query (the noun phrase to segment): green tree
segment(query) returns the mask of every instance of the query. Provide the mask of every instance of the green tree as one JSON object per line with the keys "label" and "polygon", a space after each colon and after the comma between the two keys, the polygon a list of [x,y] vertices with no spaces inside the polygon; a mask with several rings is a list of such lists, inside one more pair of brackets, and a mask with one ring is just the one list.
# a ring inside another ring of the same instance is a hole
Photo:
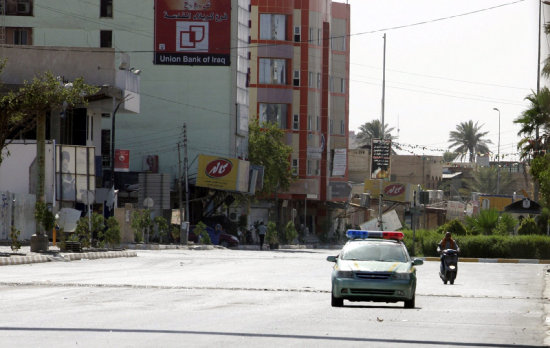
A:
{"label": "green tree", "polygon": [[534,91],[524,99],[529,100],[529,108],[523,111],[519,117],[514,120],[514,123],[519,124],[521,128],[518,133],[522,138],[518,144],[518,149],[520,153],[520,159],[535,158],[541,151],[546,148],[544,142],[547,136],[541,136],[541,131],[545,130],[547,131],[550,124],[550,90],[546,87],[542,87],[538,93]]}
{"label": "green tree", "polygon": [[278,190],[287,190],[292,182],[292,176],[289,162],[292,151],[292,147],[286,145],[284,140],[285,132],[273,123],[265,122],[260,125],[256,119],[250,122],[249,131],[249,161],[254,164],[264,166],[264,181],[261,193],[266,194],[270,194]]}
{"label": "green tree", "polygon": [[534,179],[538,184],[538,191],[541,196],[540,200],[543,205],[550,208],[550,154],[545,154],[542,156],[538,156],[531,160],[530,172]]}
{"label": "green tree", "polygon": [[[71,107],[87,104],[87,97],[96,93],[98,88],[85,84],[83,78],[78,78],[71,83],[65,84],[50,72],[46,72],[34,78],[32,82],[25,81],[23,86],[19,90],[10,92],[0,99],[0,166],[2,162],[2,150],[19,134],[36,127],[37,141],[38,176],[37,185],[37,199],[43,201],[44,197],[45,173],[45,151],[46,113],[56,110],[60,110],[64,107]],[[0,65],[0,70],[5,66],[5,60]]]}
{"label": "green tree", "polygon": [[[496,193],[498,178],[498,169],[494,167],[478,167],[473,173],[473,178],[464,181],[465,187],[469,192],[476,192],[492,194]],[[513,189],[512,185],[514,181],[509,173],[501,171],[499,185],[499,194],[513,194]]]}
{"label": "green tree", "polygon": [[[381,121],[377,119],[365,123],[359,127],[359,131],[356,138],[359,145],[371,145],[372,139],[382,139],[382,132]],[[395,136],[392,136],[391,133],[394,129],[393,127],[388,128],[388,124],[384,124],[384,139],[395,139]]]}
{"label": "green tree", "polygon": [[474,162],[476,153],[486,154],[490,153],[487,144],[491,144],[490,140],[483,139],[489,132],[481,132],[481,126],[478,125],[478,122],[475,123],[471,120],[466,122],[462,122],[456,126],[456,130],[450,132],[449,141],[451,144],[448,149],[454,148],[454,152],[460,154],[461,161],[467,154],[469,157],[469,162]]}

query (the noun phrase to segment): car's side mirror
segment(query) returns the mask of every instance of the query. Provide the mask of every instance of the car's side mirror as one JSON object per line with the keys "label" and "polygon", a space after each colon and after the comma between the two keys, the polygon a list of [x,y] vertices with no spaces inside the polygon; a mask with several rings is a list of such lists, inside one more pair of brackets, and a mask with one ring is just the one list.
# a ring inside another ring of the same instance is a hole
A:
{"label": "car's side mirror", "polygon": [[421,259],[416,258],[414,259],[413,260],[413,265],[417,266],[418,265],[423,265],[423,260]]}
{"label": "car's side mirror", "polygon": [[336,262],[337,260],[337,256],[328,256],[327,259],[327,261],[332,262]]}

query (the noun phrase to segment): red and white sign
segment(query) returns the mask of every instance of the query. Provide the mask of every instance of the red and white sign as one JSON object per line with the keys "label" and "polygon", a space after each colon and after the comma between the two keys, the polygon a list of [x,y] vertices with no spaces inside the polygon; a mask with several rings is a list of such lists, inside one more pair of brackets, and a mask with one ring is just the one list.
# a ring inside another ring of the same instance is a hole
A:
{"label": "red and white sign", "polygon": [[231,172],[232,167],[232,163],[229,161],[225,159],[218,159],[208,163],[205,170],[205,174],[209,177],[214,178],[219,178],[223,177],[227,175]]}
{"label": "red and white sign", "polygon": [[122,172],[129,172],[129,150],[121,150],[115,149],[114,168],[115,171]]}
{"label": "red and white sign", "polygon": [[404,193],[405,191],[405,186],[402,184],[390,184],[384,187],[384,194],[390,196],[398,196]]}
{"label": "red and white sign", "polygon": [[155,0],[155,50],[154,64],[230,66],[231,32],[230,18],[231,12],[231,1],[225,0]]}

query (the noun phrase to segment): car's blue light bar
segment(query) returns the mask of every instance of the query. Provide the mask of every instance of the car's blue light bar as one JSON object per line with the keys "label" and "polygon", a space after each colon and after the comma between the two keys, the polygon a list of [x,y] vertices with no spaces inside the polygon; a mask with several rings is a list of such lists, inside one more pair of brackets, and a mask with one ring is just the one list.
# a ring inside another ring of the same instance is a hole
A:
{"label": "car's blue light bar", "polygon": [[346,234],[349,239],[365,239],[370,238],[389,239],[402,240],[404,236],[402,232],[394,231],[377,231],[355,230],[347,230]]}

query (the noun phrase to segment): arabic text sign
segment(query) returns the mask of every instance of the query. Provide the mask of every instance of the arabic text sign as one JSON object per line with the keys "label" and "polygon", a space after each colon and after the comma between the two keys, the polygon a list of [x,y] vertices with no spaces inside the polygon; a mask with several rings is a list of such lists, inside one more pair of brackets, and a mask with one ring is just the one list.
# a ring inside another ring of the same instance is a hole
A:
{"label": "arabic text sign", "polygon": [[155,0],[155,64],[180,65],[203,65],[230,66],[230,35],[231,29],[230,24],[231,2],[223,0]]}
{"label": "arabic text sign", "polygon": [[373,139],[371,149],[372,153],[371,158],[371,179],[386,179],[390,177],[390,164],[391,144],[391,140],[379,139]]}

